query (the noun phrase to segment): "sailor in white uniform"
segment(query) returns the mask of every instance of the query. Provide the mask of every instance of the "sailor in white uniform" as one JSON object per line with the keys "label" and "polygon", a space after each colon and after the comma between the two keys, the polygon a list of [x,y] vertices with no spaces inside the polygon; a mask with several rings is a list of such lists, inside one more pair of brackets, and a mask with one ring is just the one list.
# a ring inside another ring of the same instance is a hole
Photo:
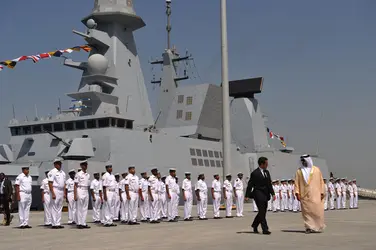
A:
{"label": "sailor in white uniform", "polygon": [[354,192],[352,182],[353,181],[349,181],[347,188],[347,189],[349,196],[349,208],[352,209],[354,208]]}
{"label": "sailor in white uniform", "polygon": [[106,203],[104,199],[103,181],[103,177],[106,172],[102,172],[100,176],[100,177],[99,181],[101,186],[102,192],[103,202],[101,206],[100,215],[100,220],[101,224],[105,225],[104,224],[105,220],[104,216],[105,204]]}
{"label": "sailor in white uniform", "polygon": [[243,179],[243,175],[242,173],[238,173],[238,178],[236,179],[235,180],[233,185],[234,189],[234,193],[236,201],[236,209],[237,213],[236,216],[239,217],[243,217],[244,198],[244,188]]}
{"label": "sailor in white uniform", "polygon": [[341,202],[342,200],[342,207],[343,209],[347,209],[346,207],[347,195],[347,191],[346,178],[342,178],[340,183],[342,192],[342,197]]}
{"label": "sailor in white uniform", "polygon": [[340,179],[336,179],[335,184],[336,194],[337,208],[339,211],[342,207],[342,192],[341,188]]}
{"label": "sailor in white uniform", "polygon": [[146,172],[142,172],[141,175],[140,183],[141,189],[141,194],[139,195],[140,201],[139,199],[140,214],[141,216],[140,221],[143,222],[147,222],[150,217],[149,212],[149,205],[148,184],[149,186],[147,174]]}
{"label": "sailor in white uniform", "polygon": [[288,209],[289,211],[293,211],[293,205],[294,199],[293,188],[292,179],[289,179],[288,182],[287,186],[288,204]]}
{"label": "sailor in white uniform", "polygon": [[356,183],[356,179],[353,179],[352,184],[354,195],[354,209],[357,209],[358,207],[358,188]]}
{"label": "sailor in white uniform", "polygon": [[178,214],[178,208],[180,200],[180,188],[178,180],[178,177],[175,177],[175,182],[176,180],[175,186],[174,188],[177,195],[176,194],[176,199],[174,205],[173,204],[174,212],[174,217],[176,221],[177,219],[181,217]]}
{"label": "sailor in white uniform", "polygon": [[136,166],[132,165],[128,167],[128,174],[126,178],[125,185],[125,189],[128,201],[129,201],[129,220],[128,224],[131,225],[139,225],[138,221],[137,223],[138,205],[139,198],[143,196],[141,189],[141,183],[139,178],[136,174],[135,167]]}
{"label": "sailor in white uniform", "polygon": [[184,221],[192,221],[191,215],[192,211],[193,199],[192,190],[191,173],[189,172],[185,172],[185,177],[186,177],[183,181],[182,186],[182,190],[184,201]]}
{"label": "sailor in white uniform", "polygon": [[73,225],[76,224],[76,220],[77,216],[76,214],[77,204],[74,193],[74,188],[75,184],[74,181],[76,173],[75,170],[70,170],[68,174],[71,177],[67,179],[65,183],[65,193],[66,201],[68,204],[68,223],[69,225]]}
{"label": "sailor in white uniform", "polygon": [[199,177],[199,179],[195,186],[195,192],[199,208],[198,210],[199,214],[199,220],[207,220],[206,214],[207,212],[207,203],[208,199],[207,194],[207,185],[205,182],[205,177],[204,173],[200,173],[198,179]]}
{"label": "sailor in white uniform", "polygon": [[224,198],[226,202],[226,218],[233,218],[232,214],[233,196],[233,187],[231,183],[231,178],[232,178],[231,174],[227,174],[226,177],[226,179],[223,184],[223,192]]}
{"label": "sailor in white uniform", "polygon": [[160,223],[158,219],[158,218],[159,199],[158,194],[159,182],[157,177],[158,173],[158,169],[156,168],[152,168],[151,171],[152,175],[148,178],[148,192],[150,205],[149,209],[150,215],[150,222],[151,224],[155,224]]}
{"label": "sailor in white uniform", "polygon": [[114,213],[114,217],[113,221],[119,221],[120,205],[121,207],[120,196],[119,187],[120,178],[120,174],[118,173],[116,174],[115,175],[116,184],[115,191],[115,202]]}
{"label": "sailor in white uniform", "polygon": [[275,197],[276,197],[274,201],[273,202],[273,212],[278,212],[280,209],[280,197],[281,193],[280,189],[279,180],[273,180],[273,188],[275,193]]}
{"label": "sailor in white uniform", "polygon": [[32,188],[32,178],[29,174],[29,167],[22,167],[22,173],[16,177],[15,184],[15,189],[16,195],[18,202],[18,210],[19,214],[20,228],[23,229],[31,228],[32,227],[28,225],[29,220],[30,206],[31,208],[32,198],[31,194]]}
{"label": "sailor in white uniform", "polygon": [[101,184],[99,180],[99,174],[100,173],[97,172],[93,173],[94,178],[91,182],[90,187],[90,191],[92,199],[93,213],[93,222],[96,223],[100,223],[100,210],[101,206],[103,203],[103,199],[102,188]]}
{"label": "sailor in white uniform", "polygon": [[160,209],[159,216],[162,219],[167,219],[167,203],[166,190],[165,179],[166,181],[166,176],[164,176],[160,179],[159,186],[160,184],[159,189]]}
{"label": "sailor in white uniform", "polygon": [[327,180],[326,178],[323,178],[324,182],[324,189],[325,193],[324,202],[324,209],[325,211],[328,210],[328,206],[329,190]]}
{"label": "sailor in white uniform", "polygon": [[76,174],[74,182],[75,182],[74,192],[77,208],[77,228],[80,229],[86,229],[90,228],[86,223],[87,214],[88,210],[89,198],[90,176],[91,175],[87,173],[88,164],[86,160],[79,163],[82,170]]}
{"label": "sailor in white uniform", "polygon": [[284,211],[288,210],[288,189],[287,185],[286,180],[282,180],[281,183],[280,187],[281,197],[281,212],[286,212]]}
{"label": "sailor in white uniform", "polygon": [[334,204],[335,196],[335,188],[333,182],[334,184],[334,180],[333,177],[330,177],[328,185],[329,204],[329,208],[330,210],[334,210],[335,208]]}
{"label": "sailor in white uniform", "polygon": [[129,214],[128,216],[129,207],[129,203],[125,190],[125,184],[128,173],[123,173],[122,176],[123,179],[119,182],[120,201],[121,202],[120,211],[120,219],[122,224],[127,224],[129,220]]}
{"label": "sailor in white uniform", "polygon": [[298,212],[300,208],[299,207],[299,201],[297,199],[295,191],[295,180],[292,180],[292,187],[293,203],[293,212]]}
{"label": "sailor in white uniform", "polygon": [[48,227],[51,226],[51,213],[50,200],[51,202],[49,189],[48,182],[48,172],[50,171],[46,171],[45,174],[46,178],[42,180],[41,187],[40,185],[41,195],[41,199],[43,203],[44,211],[44,226]]}
{"label": "sailor in white uniform", "polygon": [[104,214],[104,223],[103,223],[105,227],[110,227],[117,226],[117,225],[113,223],[115,202],[115,196],[116,182],[115,177],[112,173],[112,164],[108,162],[105,167],[107,172],[102,176],[103,184],[102,182],[103,187],[104,207],[103,206]]}
{"label": "sailor in white uniform", "polygon": [[65,228],[61,224],[62,209],[63,205],[63,201],[66,197],[64,191],[65,184],[66,180],[66,176],[64,172],[61,168],[62,168],[62,158],[58,158],[53,161],[54,167],[48,174],[49,187],[50,191],[51,199],[51,203],[52,225],[52,229],[58,229]]}
{"label": "sailor in white uniform", "polygon": [[220,209],[222,188],[221,187],[220,177],[219,174],[214,174],[214,179],[212,182],[212,186],[211,191],[213,203],[213,209],[214,219],[220,219]]}
{"label": "sailor in white uniform", "polygon": [[170,175],[166,177],[165,183],[166,187],[167,203],[168,221],[169,222],[177,222],[177,220],[175,220],[175,212],[174,205],[177,199],[177,194],[175,189],[176,183],[175,177],[176,175],[176,169],[172,168],[170,168],[169,171]]}

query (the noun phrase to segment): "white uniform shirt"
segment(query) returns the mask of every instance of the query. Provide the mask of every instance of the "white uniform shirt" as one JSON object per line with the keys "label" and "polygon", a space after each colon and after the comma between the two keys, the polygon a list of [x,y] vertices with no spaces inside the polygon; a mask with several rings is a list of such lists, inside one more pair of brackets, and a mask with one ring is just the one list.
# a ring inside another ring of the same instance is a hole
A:
{"label": "white uniform shirt", "polygon": [[352,185],[348,185],[348,190],[351,195],[355,194],[354,193],[354,191]]}
{"label": "white uniform shirt", "polygon": [[141,186],[142,184],[137,175],[129,174],[128,174],[126,178],[126,182],[125,182],[129,187],[129,192],[138,193],[139,189],[141,189]]}
{"label": "white uniform shirt", "polygon": [[42,192],[47,192],[47,193],[49,192],[48,179],[49,178],[44,178],[46,179],[43,179],[41,184],[40,189],[44,191]]}
{"label": "white uniform shirt", "polygon": [[163,195],[164,194],[166,193],[166,187],[165,183],[162,182],[164,181],[159,181],[159,191],[158,189],[159,194]]}
{"label": "white uniform shirt", "polygon": [[145,178],[141,178],[139,181],[140,183],[140,187],[142,192],[144,193],[148,191],[149,182]]}
{"label": "white uniform shirt", "polygon": [[120,185],[120,180],[118,183],[116,180],[115,192],[118,196],[119,194],[119,193],[120,189],[119,191]]}
{"label": "white uniform shirt", "polygon": [[353,190],[355,195],[359,194],[358,193],[357,186],[356,184],[352,184]]}
{"label": "white uniform shirt", "polygon": [[177,194],[180,194],[180,187],[178,183],[176,182],[175,181],[174,190]]}
{"label": "white uniform shirt", "polygon": [[207,184],[204,182],[206,181],[200,180],[196,183],[195,188],[195,190],[199,190],[200,197],[205,196],[207,196]]}
{"label": "white uniform shirt", "polygon": [[341,196],[341,186],[338,182],[337,184],[336,182],[335,187],[337,191],[338,192],[336,192],[338,196]]}
{"label": "white uniform shirt", "polygon": [[65,187],[69,193],[74,191],[74,184],[75,184],[73,179],[69,178],[70,179],[66,180],[65,185]]}
{"label": "white uniform shirt", "polygon": [[244,189],[244,185],[243,182],[240,178],[236,178],[233,184],[233,185],[236,191],[240,190],[241,191],[245,190]]}
{"label": "white uniform shirt", "polygon": [[117,183],[114,175],[109,173],[110,172],[106,172],[103,176],[102,178],[103,182],[102,181],[102,186],[111,191],[115,191],[116,185]]}
{"label": "white uniform shirt", "polygon": [[98,194],[97,195],[101,192],[99,191],[102,191],[102,187],[100,181],[96,180],[98,179],[93,179],[95,180],[92,180],[90,185],[90,189],[93,190],[94,194]]}
{"label": "white uniform shirt", "polygon": [[119,189],[121,193],[125,192],[125,187],[126,179],[125,178],[123,179],[119,182]]}
{"label": "white uniform shirt", "polygon": [[151,190],[151,193],[156,194],[158,192],[159,186],[159,181],[157,177],[153,175],[151,175],[148,179],[148,184]]}
{"label": "white uniform shirt", "polygon": [[221,182],[218,180],[214,179],[212,182],[212,187],[214,190],[214,192],[221,192]]}
{"label": "white uniform shirt", "polygon": [[288,190],[288,188],[286,184],[282,184],[281,187],[281,191],[283,194],[287,194]]}
{"label": "white uniform shirt", "polygon": [[186,177],[183,181],[182,185],[182,189],[186,192],[192,192],[192,184],[190,179],[189,181]]}
{"label": "white uniform shirt", "polygon": [[278,185],[273,185],[273,187],[275,194],[279,194],[280,188],[280,186]]}
{"label": "white uniform shirt", "polygon": [[335,194],[335,190],[334,186],[332,182],[329,182],[328,186],[328,190],[330,194],[334,195]]}
{"label": "white uniform shirt", "polygon": [[75,177],[74,181],[78,188],[85,188],[87,189],[90,185],[90,174],[86,173],[85,174],[82,170],[75,175]]}
{"label": "white uniform shirt", "polygon": [[32,189],[32,178],[29,174],[27,177],[24,173],[20,173],[22,174],[18,175],[15,181],[15,185],[17,185],[19,186],[19,190],[20,192],[31,193]]}
{"label": "white uniform shirt", "polygon": [[52,182],[52,186],[55,188],[62,190],[64,189],[66,180],[66,174],[61,170],[59,170],[55,168],[48,173],[48,181],[51,182]]}
{"label": "white uniform shirt", "polygon": [[341,182],[340,186],[341,186],[342,193],[346,193],[347,190],[346,185],[345,183]]}
{"label": "white uniform shirt", "polygon": [[170,175],[166,177],[165,181],[165,185],[168,186],[169,192],[175,192],[175,188],[174,188],[176,183],[176,179]]}
{"label": "white uniform shirt", "polygon": [[329,188],[327,182],[326,184],[324,183],[325,194],[328,194]]}
{"label": "white uniform shirt", "polygon": [[230,181],[229,180],[225,180],[223,184],[223,188],[227,189],[226,190],[226,192],[228,192],[232,193],[233,191],[233,187]]}

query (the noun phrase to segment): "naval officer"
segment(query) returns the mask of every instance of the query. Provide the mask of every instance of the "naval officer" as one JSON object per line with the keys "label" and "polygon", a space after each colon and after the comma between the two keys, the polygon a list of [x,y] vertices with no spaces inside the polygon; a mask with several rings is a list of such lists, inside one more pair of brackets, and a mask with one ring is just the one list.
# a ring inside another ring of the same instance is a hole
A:
{"label": "naval officer", "polygon": [[193,200],[192,189],[191,177],[191,173],[190,172],[186,172],[185,174],[186,178],[183,181],[182,186],[182,190],[184,201],[184,221],[192,221],[191,216]]}
{"label": "naval officer", "polygon": [[18,175],[15,181],[15,185],[16,195],[18,202],[19,218],[20,224],[20,228],[23,229],[30,228],[32,227],[28,225],[30,209],[32,201],[31,190],[32,192],[32,178],[29,174],[29,167],[22,167],[22,174]]}
{"label": "naval officer", "polygon": [[174,168],[170,168],[169,171],[170,175],[166,177],[165,183],[166,187],[167,201],[167,208],[168,218],[168,222],[177,222],[177,220],[175,220],[175,212],[174,205],[177,199],[177,195],[175,187],[176,185],[176,178],[175,180],[176,173],[176,169]]}
{"label": "naval officer", "polygon": [[128,214],[129,208],[129,203],[125,190],[125,184],[128,173],[123,173],[122,175],[123,179],[119,182],[119,188],[121,205],[120,214],[120,219],[122,224],[128,223],[129,218]]}
{"label": "naval officer", "polygon": [[198,205],[199,220],[207,220],[206,216],[207,208],[207,199],[208,201],[207,194],[207,185],[204,180],[205,180],[205,175],[202,173],[200,173],[198,179],[199,179],[195,186],[195,191],[197,199]]}
{"label": "naval officer", "polygon": [[103,183],[104,205],[103,209],[104,215],[104,219],[103,223],[105,227],[108,227],[117,226],[117,225],[113,223],[115,202],[115,194],[116,182],[115,177],[112,173],[112,164],[108,162],[105,167],[107,172],[103,175],[102,180],[103,178]]}
{"label": "naval officer", "polygon": [[63,199],[66,198],[64,192],[66,177],[65,173],[62,170],[62,158],[56,158],[53,163],[55,168],[48,173],[48,177],[50,193],[52,199],[51,202],[52,225],[52,229],[58,229],[65,228],[61,224],[61,219],[63,203]]}
{"label": "naval officer", "polygon": [[236,205],[237,217],[243,217],[244,198],[244,187],[242,179],[243,179],[243,175],[242,173],[238,173],[238,178],[235,180],[233,185],[234,189],[234,193],[236,201]]}
{"label": "naval officer", "polygon": [[45,174],[46,178],[42,180],[41,187],[40,186],[41,194],[41,199],[43,203],[44,211],[44,226],[49,227],[47,226],[51,226],[51,210],[50,203],[51,199],[50,198],[50,194],[48,184],[48,172],[50,171],[46,171]]}
{"label": "naval officer", "polygon": [[149,202],[148,197],[149,199],[148,190],[148,185],[149,185],[147,176],[147,172],[142,172],[141,175],[141,179],[139,180],[141,189],[141,193],[139,195],[139,203],[141,219],[140,221],[143,222],[147,222],[150,217],[149,210]]}
{"label": "naval officer", "polygon": [[87,173],[87,169],[88,165],[87,160],[80,162],[80,166],[82,171],[78,172],[75,178],[74,194],[77,206],[77,228],[80,229],[85,229],[90,228],[86,223],[87,214],[88,210],[89,196],[88,190],[90,185],[90,174]]}
{"label": "naval officer", "polygon": [[121,174],[117,173],[115,175],[116,184],[115,193],[115,202],[114,213],[114,217],[113,221],[119,221],[120,205],[121,207],[120,196],[120,188],[119,190],[120,184],[120,175]]}
{"label": "naval officer", "polygon": [[68,224],[71,225],[76,224],[77,220],[77,218],[76,211],[77,213],[76,199],[74,193],[74,185],[75,174],[76,176],[75,170],[70,170],[68,174],[69,174],[70,178],[66,180],[65,185],[65,194],[66,200],[68,204]]}
{"label": "naval officer", "polygon": [[128,169],[129,174],[127,175],[125,183],[125,192],[126,190],[127,199],[129,202],[129,220],[128,224],[131,225],[140,225],[137,221],[138,206],[138,202],[140,195],[142,198],[142,193],[141,186],[139,178],[135,173],[135,166],[131,165]]}
{"label": "naval officer", "polygon": [[211,191],[213,203],[213,209],[214,219],[220,219],[220,212],[221,194],[221,185],[220,178],[219,174],[214,174],[214,179],[212,182],[212,186]]}
{"label": "naval officer", "polygon": [[92,199],[93,209],[93,222],[96,223],[100,223],[100,210],[101,206],[103,203],[102,188],[101,184],[99,180],[99,174],[100,173],[96,172],[92,175],[94,175],[94,179],[91,181],[90,188],[91,195]]}
{"label": "naval officer", "polygon": [[148,190],[150,205],[149,209],[150,217],[150,223],[154,224],[156,223],[160,223],[158,220],[158,215],[159,203],[160,205],[158,194],[159,182],[157,177],[158,173],[158,172],[157,168],[153,168],[151,171],[152,175],[148,178]]}
{"label": "naval officer", "polygon": [[223,192],[224,198],[226,201],[226,218],[232,218],[232,214],[233,196],[233,187],[231,183],[231,178],[232,178],[231,174],[227,174],[226,177],[226,179],[223,184]]}

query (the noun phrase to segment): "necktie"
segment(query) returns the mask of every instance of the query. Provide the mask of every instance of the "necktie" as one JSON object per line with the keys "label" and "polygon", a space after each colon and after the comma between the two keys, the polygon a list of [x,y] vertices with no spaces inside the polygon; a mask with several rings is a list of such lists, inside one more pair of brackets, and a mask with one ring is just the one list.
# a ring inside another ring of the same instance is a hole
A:
{"label": "necktie", "polygon": [[263,170],[263,174],[266,179],[267,175],[266,170]]}

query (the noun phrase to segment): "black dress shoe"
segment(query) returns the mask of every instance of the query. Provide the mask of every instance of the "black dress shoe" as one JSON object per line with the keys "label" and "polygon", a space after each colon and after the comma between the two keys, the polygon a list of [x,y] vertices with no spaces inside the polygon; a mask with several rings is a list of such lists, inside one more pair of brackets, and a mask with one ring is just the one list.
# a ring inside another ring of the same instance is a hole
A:
{"label": "black dress shoe", "polygon": [[85,229],[90,229],[90,226],[86,225],[82,225],[82,228]]}
{"label": "black dress shoe", "polygon": [[306,229],[305,232],[305,234],[309,234],[313,232],[309,229]]}
{"label": "black dress shoe", "polygon": [[233,218],[233,216],[226,216],[226,218]]}
{"label": "black dress shoe", "polygon": [[33,228],[31,226],[27,225],[23,227],[27,229]]}
{"label": "black dress shoe", "polygon": [[56,227],[59,229],[63,229],[65,227],[61,225],[60,225]]}
{"label": "black dress shoe", "polygon": [[22,229],[25,229],[25,226],[21,226],[18,228]]}
{"label": "black dress shoe", "polygon": [[266,235],[270,235],[272,233],[269,231],[263,231],[263,234]]}
{"label": "black dress shoe", "polygon": [[253,233],[258,234],[259,232],[257,228],[258,227],[253,227]]}
{"label": "black dress shoe", "polygon": [[76,229],[83,229],[83,227],[84,226],[80,225],[75,226],[78,228]]}

